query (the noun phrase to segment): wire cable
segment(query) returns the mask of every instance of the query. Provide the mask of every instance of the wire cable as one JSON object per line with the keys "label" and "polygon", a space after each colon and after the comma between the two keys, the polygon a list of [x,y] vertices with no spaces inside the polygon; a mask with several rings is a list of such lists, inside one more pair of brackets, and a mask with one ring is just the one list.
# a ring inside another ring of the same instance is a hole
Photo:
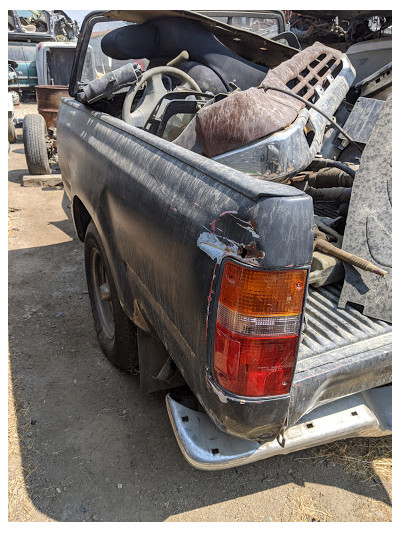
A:
{"label": "wire cable", "polygon": [[354,179],[356,174],[355,170],[351,168],[343,162],[324,158],[319,158],[319,157],[312,160],[315,162],[319,164],[323,165],[327,167],[332,167],[337,168],[345,172],[349,175]]}

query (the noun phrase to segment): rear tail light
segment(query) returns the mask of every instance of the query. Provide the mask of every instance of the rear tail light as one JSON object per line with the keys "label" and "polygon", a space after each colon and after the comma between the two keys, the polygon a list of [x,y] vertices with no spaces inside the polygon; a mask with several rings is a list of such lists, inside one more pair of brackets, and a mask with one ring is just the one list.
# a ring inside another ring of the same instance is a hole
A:
{"label": "rear tail light", "polygon": [[214,371],[216,378],[222,387],[236,395],[254,397],[282,395],[288,393],[290,388],[298,345],[307,273],[307,270],[262,271],[247,267],[231,261],[226,261],[219,296],[214,347]]}

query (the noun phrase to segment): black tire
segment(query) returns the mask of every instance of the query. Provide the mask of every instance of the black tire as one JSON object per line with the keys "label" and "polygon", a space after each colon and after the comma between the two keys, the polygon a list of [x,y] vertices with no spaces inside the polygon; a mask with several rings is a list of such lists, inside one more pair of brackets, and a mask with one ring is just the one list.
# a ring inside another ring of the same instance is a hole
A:
{"label": "black tire", "polygon": [[[101,238],[92,220],[87,229],[85,237],[85,264],[88,289],[96,332],[101,349],[108,359],[118,368],[128,371],[133,371],[138,364],[137,328],[127,316],[121,307],[107,258]],[[110,301],[104,301],[101,295],[105,293],[99,289],[105,284],[109,285]]]}
{"label": "black tire", "polygon": [[16,132],[14,123],[12,118],[8,118],[8,141],[11,145],[12,144],[16,142]]}
{"label": "black tire", "polygon": [[26,160],[30,175],[36,175],[51,174],[46,144],[46,138],[47,132],[45,120],[40,114],[29,114],[24,117],[23,126],[23,140]]}

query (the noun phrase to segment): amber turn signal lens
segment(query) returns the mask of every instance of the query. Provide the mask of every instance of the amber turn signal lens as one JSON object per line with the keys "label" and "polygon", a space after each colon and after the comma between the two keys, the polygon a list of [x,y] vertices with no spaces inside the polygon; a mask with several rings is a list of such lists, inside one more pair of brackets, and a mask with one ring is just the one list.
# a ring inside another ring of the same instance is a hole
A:
{"label": "amber turn signal lens", "polygon": [[271,316],[278,315],[283,316],[300,314],[302,310],[303,299],[306,280],[306,270],[264,271],[260,271],[231,262],[227,262],[224,269],[224,274],[219,297],[219,302],[228,308],[244,315],[261,316]]}

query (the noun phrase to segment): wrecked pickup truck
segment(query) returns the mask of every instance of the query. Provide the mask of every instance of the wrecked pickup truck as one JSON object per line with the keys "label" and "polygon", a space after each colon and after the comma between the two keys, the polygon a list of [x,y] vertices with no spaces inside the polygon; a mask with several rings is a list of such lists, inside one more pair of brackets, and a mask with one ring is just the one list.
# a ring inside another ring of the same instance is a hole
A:
{"label": "wrecked pickup truck", "polygon": [[[66,191],[70,199],[76,233],[84,243],[87,282],[98,339],[104,354],[121,369],[139,372],[142,391],[169,390],[166,399],[168,413],[181,451],[193,466],[203,469],[222,469],[352,436],[377,436],[391,433],[391,99],[359,98],[352,102],[346,99],[356,74],[346,55],[317,42],[303,51],[189,11],[99,11],[89,14],[82,25],[68,92],[60,105],[57,121],[59,162]],[[105,74],[93,80],[88,73],[88,46],[94,50],[97,71]],[[132,58],[144,58],[147,68],[145,73]]]}

